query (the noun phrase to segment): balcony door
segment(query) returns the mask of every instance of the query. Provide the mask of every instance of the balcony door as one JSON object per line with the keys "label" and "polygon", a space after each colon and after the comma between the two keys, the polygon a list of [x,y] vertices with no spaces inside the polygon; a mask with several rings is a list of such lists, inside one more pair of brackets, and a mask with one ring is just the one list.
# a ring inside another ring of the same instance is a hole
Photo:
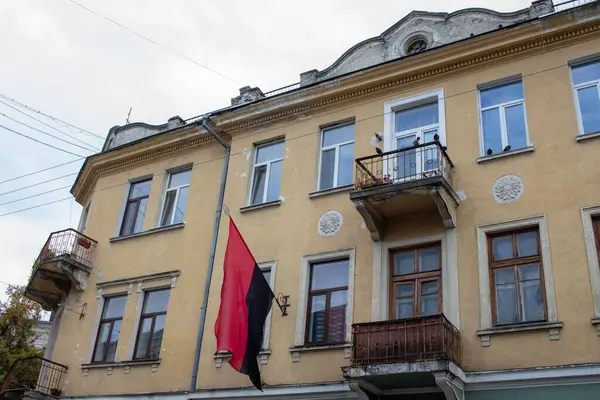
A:
{"label": "balcony door", "polygon": [[[394,112],[394,132],[393,136],[394,150],[414,147],[415,143],[422,144],[433,141],[439,130],[439,112],[437,99],[424,104],[421,104],[398,110]],[[425,173],[436,169],[438,164],[438,152],[436,146],[427,146],[399,152],[396,157],[394,164],[394,181],[421,179]]]}
{"label": "balcony door", "polygon": [[390,320],[429,316],[442,313],[441,249],[441,243],[435,243],[416,247],[394,250],[390,254],[391,283]]}

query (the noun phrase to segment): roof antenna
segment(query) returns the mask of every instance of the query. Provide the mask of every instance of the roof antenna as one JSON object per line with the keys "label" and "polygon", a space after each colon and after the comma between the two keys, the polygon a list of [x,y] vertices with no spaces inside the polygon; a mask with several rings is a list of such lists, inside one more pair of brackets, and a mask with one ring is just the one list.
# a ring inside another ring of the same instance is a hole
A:
{"label": "roof antenna", "polygon": [[126,120],[126,124],[129,124],[130,123],[129,119],[131,114],[132,108],[131,106],[130,109],[128,113],[127,119]]}

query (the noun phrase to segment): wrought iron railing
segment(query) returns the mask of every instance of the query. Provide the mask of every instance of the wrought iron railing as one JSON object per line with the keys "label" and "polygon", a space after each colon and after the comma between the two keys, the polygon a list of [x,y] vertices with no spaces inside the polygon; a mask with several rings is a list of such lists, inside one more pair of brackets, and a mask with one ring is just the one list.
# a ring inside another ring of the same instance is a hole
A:
{"label": "wrought iron railing", "polygon": [[68,369],[67,366],[57,363],[39,356],[22,357],[15,361],[3,379],[0,389],[0,395],[8,390],[20,389],[33,390],[59,397],[62,393],[62,383]]}
{"label": "wrought iron railing", "polygon": [[87,267],[92,267],[92,259],[97,243],[96,241],[87,236],[80,233],[73,229],[65,230],[51,233],[40,253],[37,262],[38,266],[45,261],[60,257],[68,257]]}
{"label": "wrought iron railing", "polygon": [[351,362],[353,366],[377,364],[442,360],[446,360],[461,364],[461,345],[460,332],[448,321],[443,314],[399,320],[352,324],[352,357]]}
{"label": "wrought iron railing", "polygon": [[445,178],[448,183],[452,184],[452,177],[453,165],[443,146],[437,141],[435,141],[359,158],[355,159],[356,173],[355,190],[364,190],[391,184],[409,182],[439,176]]}
{"label": "wrought iron railing", "polygon": [[596,0],[572,0],[568,1],[565,1],[554,4],[554,12],[558,12],[583,5],[595,2]]}

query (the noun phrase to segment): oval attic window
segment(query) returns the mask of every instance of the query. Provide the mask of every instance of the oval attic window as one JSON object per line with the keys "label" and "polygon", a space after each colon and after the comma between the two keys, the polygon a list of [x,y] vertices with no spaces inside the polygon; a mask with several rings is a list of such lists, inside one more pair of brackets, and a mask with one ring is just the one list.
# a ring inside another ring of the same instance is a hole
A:
{"label": "oval attic window", "polygon": [[406,53],[409,55],[412,55],[420,52],[426,49],[427,47],[427,42],[422,39],[418,39],[414,41],[407,47],[407,49]]}

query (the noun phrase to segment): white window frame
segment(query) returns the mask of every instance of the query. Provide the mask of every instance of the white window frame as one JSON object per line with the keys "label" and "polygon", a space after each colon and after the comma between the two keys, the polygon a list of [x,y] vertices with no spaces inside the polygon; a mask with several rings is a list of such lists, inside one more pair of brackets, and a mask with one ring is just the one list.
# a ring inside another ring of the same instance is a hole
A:
{"label": "white window frame", "polygon": [[[570,76],[573,95],[576,109],[576,113],[578,124],[578,129],[579,135],[585,135],[580,105],[578,96],[577,94],[578,90],[583,89],[590,87],[596,86],[598,93],[600,98],[600,79],[595,80],[582,83],[575,85],[573,78],[573,73],[572,69],[581,65],[591,63],[596,63],[600,64],[600,59],[595,56],[592,58],[586,58],[576,61],[569,63]],[[600,132],[590,132],[586,135],[591,135]]]}
{"label": "white window frame", "polygon": [[[478,86],[478,101],[479,125],[480,155],[483,156],[487,156],[487,149],[485,149],[483,126],[483,112],[497,108],[500,110],[500,122],[502,149],[509,145],[508,140],[508,134],[506,124],[506,108],[522,104],[525,128],[526,141],[526,145],[524,148],[530,147],[531,145],[528,127],[527,113],[524,94],[525,90],[523,81],[521,76],[514,76],[479,85]],[[523,98],[486,107],[485,108],[481,106],[481,92],[490,89],[510,84],[516,82],[520,82],[523,90]],[[499,152],[492,155],[500,154]],[[512,149],[516,151],[520,149]]]}
{"label": "white window frame", "polygon": [[[264,333],[262,347],[261,351],[270,351],[270,331],[272,315],[273,311],[273,306],[271,309],[265,321],[264,329]],[[261,272],[268,270],[270,271],[270,276],[269,285],[272,291],[274,291],[274,287],[276,267],[276,261],[276,260],[258,263]]]}
{"label": "white window frame", "polygon": [[[186,165],[188,166],[178,167],[177,169],[167,170],[166,173],[166,178],[164,184],[162,199],[162,205],[161,205],[158,223],[158,227],[163,227],[173,225],[176,213],[174,208],[173,213],[168,224],[164,225],[161,225],[167,197],[168,192],[176,191],[174,202],[174,206],[176,209],[181,189],[190,187],[191,180],[192,166]],[[183,172],[188,170],[190,171],[190,182],[186,184],[181,185],[170,188],[168,187],[171,176],[178,173]],[[189,190],[188,195],[189,197]],[[185,211],[184,214],[185,217]]]}
{"label": "white window frame", "polygon": [[[250,188],[248,195],[247,204],[248,206],[253,205],[257,205],[266,203],[266,197],[268,192],[271,164],[279,161],[283,161],[283,155],[279,158],[269,160],[264,162],[258,163],[256,162],[259,148],[277,144],[280,143],[286,143],[284,138],[279,139],[273,140],[268,142],[257,144],[255,145],[254,152],[252,170],[251,172],[252,176]],[[255,181],[255,172],[257,168],[266,165],[267,169],[265,177],[265,186],[263,192],[262,201],[252,205],[252,195],[254,187]],[[281,181],[280,183],[280,191],[281,189]],[[285,154],[285,147],[283,152]]]}
{"label": "white window frame", "polygon": [[[531,217],[509,221],[477,226],[478,269],[479,281],[480,309],[480,330],[488,330],[494,327],[493,323],[490,287],[490,273],[488,241],[488,236],[498,232],[516,230],[531,227],[538,227],[539,233],[542,265],[545,287],[547,314],[547,323],[559,322],[557,312],[554,288],[554,283],[548,234],[546,214]],[[487,340],[486,346],[489,345],[489,340]],[[484,343],[483,337],[481,342]]]}
{"label": "white window frame", "polygon": [[80,218],[78,225],[77,231],[83,234],[87,224],[87,221],[89,214],[91,206],[91,200],[90,200],[83,209],[81,213]]}
{"label": "white window frame", "polygon": [[[320,147],[318,168],[317,191],[333,189],[339,187],[338,180],[339,163],[340,147],[346,145],[355,143],[355,121],[348,121],[327,126],[321,128],[319,138],[319,149]],[[325,131],[342,127],[352,125],[354,128],[354,136],[353,140],[347,141],[324,147],[323,144],[324,135]],[[333,186],[330,188],[321,189],[322,169],[322,165],[323,153],[331,149],[335,149],[335,158],[333,176]]]}
{"label": "white window frame", "polygon": [[294,341],[294,346],[301,347],[305,346],[305,340],[308,299],[308,293],[310,282],[311,264],[348,258],[348,291],[346,315],[346,327],[345,342],[351,343],[351,331],[353,319],[353,308],[355,253],[355,247],[321,253],[302,256],[301,260],[300,279],[297,307],[296,326]]}
{"label": "white window frame", "polygon": [[[600,206],[595,206],[585,207],[581,209],[582,220],[588,264],[590,275],[590,282],[592,291],[594,306],[594,315],[596,319],[600,319],[600,263],[598,259],[598,252],[600,249],[597,249],[595,239],[595,235],[593,227],[592,219],[600,216]],[[600,336],[600,324],[598,327],[598,333]]]}

